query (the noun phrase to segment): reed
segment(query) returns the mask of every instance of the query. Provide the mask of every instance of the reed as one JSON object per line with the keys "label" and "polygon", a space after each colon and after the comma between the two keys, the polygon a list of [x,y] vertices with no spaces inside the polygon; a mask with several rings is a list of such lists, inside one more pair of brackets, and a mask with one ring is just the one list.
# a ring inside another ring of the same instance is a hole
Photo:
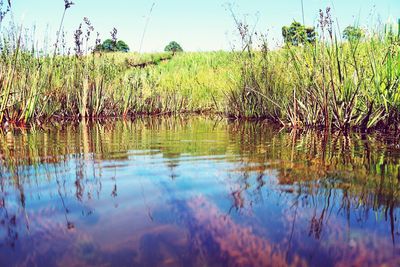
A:
{"label": "reed", "polygon": [[94,52],[94,47],[101,42],[98,36],[93,40],[94,27],[86,17],[74,33],[74,49],[66,47],[62,26],[65,14],[73,3],[66,1],[53,53],[42,53],[35,40],[27,41],[22,36],[23,30],[15,26],[3,34],[0,57],[0,122],[2,126],[9,125],[24,126],[28,124],[53,120],[113,117],[130,117],[140,115],[157,115],[193,112],[210,112],[222,114],[238,119],[268,119],[289,127],[300,128],[308,127],[345,130],[355,128],[366,130],[376,128],[396,131],[400,124],[400,36],[396,25],[387,25],[380,30],[370,33],[363,39],[342,40],[335,32],[329,9],[320,12],[319,37],[316,42],[299,47],[290,45],[271,51],[263,35],[252,32],[249,26],[235,18],[242,41],[242,49],[238,51],[224,52],[181,53],[174,55],[167,53],[147,54]]}
{"label": "reed", "polygon": [[253,33],[245,32],[243,24],[238,24],[239,31],[242,35],[244,47],[240,55],[239,61],[242,67],[241,79],[235,90],[230,93],[227,113],[232,117],[263,118],[271,119],[296,128],[307,127],[318,127],[345,130],[352,128],[359,128],[365,130],[373,128],[395,129],[399,123],[400,105],[399,99],[400,63],[400,55],[399,36],[395,34],[393,27],[388,27],[378,32],[373,32],[363,40],[358,39],[345,42],[335,35],[329,9],[320,12],[320,37],[317,42],[299,47],[288,45],[277,51],[272,51],[254,48],[252,43]]}

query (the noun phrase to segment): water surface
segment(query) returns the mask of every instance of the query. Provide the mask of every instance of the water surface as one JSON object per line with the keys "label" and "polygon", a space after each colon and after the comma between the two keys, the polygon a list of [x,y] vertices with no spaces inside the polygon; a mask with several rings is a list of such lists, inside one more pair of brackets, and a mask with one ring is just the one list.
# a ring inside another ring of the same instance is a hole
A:
{"label": "water surface", "polygon": [[0,266],[288,266],[400,266],[399,202],[400,198],[400,147],[396,136],[349,134],[351,135],[280,131],[267,124],[243,123],[230,123],[226,121],[192,117],[137,120],[133,122],[82,123],[75,125],[62,125],[42,129],[20,130],[0,134]]}

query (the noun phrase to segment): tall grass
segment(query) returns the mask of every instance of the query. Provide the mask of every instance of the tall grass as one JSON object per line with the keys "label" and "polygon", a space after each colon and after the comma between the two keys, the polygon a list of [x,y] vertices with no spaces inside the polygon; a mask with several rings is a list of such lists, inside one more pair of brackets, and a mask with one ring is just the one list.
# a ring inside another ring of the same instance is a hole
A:
{"label": "tall grass", "polygon": [[[227,80],[231,79],[231,66],[229,53],[220,52],[210,53],[189,53],[173,55],[169,53],[146,54],[130,53],[115,53],[93,52],[95,47],[101,42],[98,33],[94,46],[92,38],[94,29],[89,19],[85,17],[74,33],[75,48],[67,48],[63,26],[65,15],[74,3],[64,0],[65,3],[53,52],[42,52],[33,37],[25,38],[24,31],[13,25],[6,30],[0,43],[0,126],[12,125],[23,126],[33,122],[50,120],[99,118],[103,117],[169,114],[187,112],[200,112],[223,109],[220,103],[227,88]],[[112,38],[116,40],[116,32],[114,28]]]}
{"label": "tall grass", "polygon": [[[124,116],[173,114],[185,112],[218,112],[236,118],[269,119],[290,127],[301,128],[305,127],[332,128],[343,130],[358,128],[365,130],[375,128],[394,129],[400,126],[400,34],[394,26],[387,26],[378,31],[372,32],[363,40],[357,39],[345,42],[335,35],[329,13],[320,12],[319,41],[299,47],[288,45],[278,50],[270,51],[264,35],[255,35],[248,26],[236,20],[242,42],[242,50],[233,52],[179,53],[173,56],[167,53],[149,54],[92,52],[94,28],[86,17],[74,33],[75,43],[74,54],[66,47],[61,23],[53,53],[42,53],[35,40],[27,41],[21,28],[15,27],[2,37],[0,59],[0,124],[24,125],[38,121],[89,118]],[[70,6],[66,5],[63,15]],[[97,36],[96,44],[101,43]],[[257,40],[260,46],[254,46]]]}
{"label": "tall grass", "polygon": [[[177,72],[168,67],[163,66],[168,60],[172,60],[172,55],[168,53],[152,54],[92,53],[93,49],[91,38],[94,28],[86,17],[74,33],[75,46],[73,50],[75,54],[70,54],[72,49],[65,46],[65,35],[62,29],[66,12],[74,4],[66,0],[53,52],[44,53],[38,48],[36,40],[27,41],[22,36],[23,30],[14,26],[1,38],[0,77],[0,125],[17,125],[22,126],[37,120],[41,121],[52,118],[60,119],[65,118],[94,118],[116,116],[133,116],[139,114],[167,114],[181,112],[202,110],[202,106],[210,105],[192,101],[193,88],[185,87],[181,93],[182,86],[180,86],[182,76],[171,78],[163,71]],[[200,85],[198,78],[191,87]],[[1,21],[9,9],[1,14]],[[97,36],[96,45],[101,42]],[[194,77],[195,71],[188,73]]]}
{"label": "tall grass", "polygon": [[400,121],[400,39],[394,28],[387,27],[383,30],[372,33],[363,40],[353,40],[346,42],[335,36],[328,8],[326,13],[321,11],[320,32],[319,42],[298,47],[288,45],[277,51],[271,51],[267,49],[264,40],[261,49],[255,49],[252,42],[253,34],[245,31],[243,24],[238,24],[238,28],[241,33],[245,48],[240,55],[242,78],[230,95],[226,113],[233,117],[264,118],[272,119],[293,127],[311,127],[334,128],[342,130],[353,128],[369,129],[374,128],[397,128]]}
{"label": "tall grass", "polygon": [[[173,113],[210,110],[216,107],[216,99],[221,100],[223,96],[223,90],[227,88],[226,83],[230,69],[225,65],[229,60],[229,54],[222,52],[201,54],[197,53],[177,55],[173,58],[167,53],[142,55],[134,53],[85,53],[78,52],[74,55],[63,54],[49,55],[42,55],[39,50],[21,42],[19,35],[12,39],[6,39],[2,44],[0,63],[0,114],[2,123],[22,125],[38,120],[70,118],[93,118],[119,116],[133,116],[139,114],[169,114]],[[143,68],[134,66],[144,64]]]}
{"label": "tall grass", "polygon": [[[3,50],[3,55],[0,59],[1,96],[3,123],[23,125],[38,120],[69,118],[92,118],[120,116],[134,116],[140,114],[166,114],[188,112],[221,111],[224,106],[223,99],[229,88],[230,81],[237,78],[233,74],[236,69],[231,62],[231,55],[227,52],[195,53],[186,53],[178,55],[168,61],[158,61],[159,56],[145,56],[134,54],[91,54],[84,56],[67,55],[49,56],[38,56],[36,52],[18,51],[14,50],[9,52]],[[131,62],[149,62],[154,62],[145,68],[138,68],[132,67]]]}

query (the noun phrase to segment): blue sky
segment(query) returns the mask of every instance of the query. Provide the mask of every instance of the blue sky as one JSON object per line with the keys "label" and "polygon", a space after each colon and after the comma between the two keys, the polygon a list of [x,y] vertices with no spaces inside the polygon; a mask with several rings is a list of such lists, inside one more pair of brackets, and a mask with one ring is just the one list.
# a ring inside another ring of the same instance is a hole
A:
{"label": "blue sky", "polygon": [[[155,3],[143,44],[142,51],[147,52],[161,51],[169,41],[175,40],[181,44],[185,50],[196,51],[230,49],[235,39],[235,29],[233,20],[230,13],[227,9],[227,3],[233,3],[235,12],[240,17],[246,17],[248,23],[253,24],[257,21],[257,30],[268,33],[270,43],[274,46],[281,42],[281,26],[289,24],[294,20],[302,22],[301,0],[200,0],[115,0],[111,1],[95,0],[74,0],[75,4],[67,13],[64,26],[68,39],[72,42],[73,32],[85,16],[89,18],[97,31],[101,33],[101,39],[109,38],[109,33],[114,26],[118,29],[118,37],[126,41],[133,51],[138,51],[142,34],[151,6]],[[400,0],[304,0],[305,22],[309,25],[315,25],[318,17],[318,9],[330,6],[333,11],[334,19],[339,22],[341,28],[357,22],[361,25],[370,26],[380,20],[385,23],[390,17],[395,22],[400,15]],[[18,24],[22,23],[24,27],[30,27],[35,24],[37,28],[37,39],[43,40],[44,36],[55,39],[56,33],[63,10],[64,0],[13,0],[13,20]]]}

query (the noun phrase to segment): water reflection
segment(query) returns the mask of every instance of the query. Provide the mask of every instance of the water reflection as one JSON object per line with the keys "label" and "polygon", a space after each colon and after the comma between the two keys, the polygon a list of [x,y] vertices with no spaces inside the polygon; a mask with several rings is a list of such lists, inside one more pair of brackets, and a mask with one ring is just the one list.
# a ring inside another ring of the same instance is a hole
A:
{"label": "water reflection", "polygon": [[88,265],[97,266],[209,266],[320,266],[379,265],[396,266],[400,264],[400,249],[399,245],[400,153],[397,136],[350,134],[329,134],[322,132],[284,132],[265,124],[245,123],[230,123],[197,117],[193,118],[172,118],[96,123],[65,124],[38,130],[17,130],[0,135],[0,266],[16,265],[25,266],[39,265],[54,266]]}

